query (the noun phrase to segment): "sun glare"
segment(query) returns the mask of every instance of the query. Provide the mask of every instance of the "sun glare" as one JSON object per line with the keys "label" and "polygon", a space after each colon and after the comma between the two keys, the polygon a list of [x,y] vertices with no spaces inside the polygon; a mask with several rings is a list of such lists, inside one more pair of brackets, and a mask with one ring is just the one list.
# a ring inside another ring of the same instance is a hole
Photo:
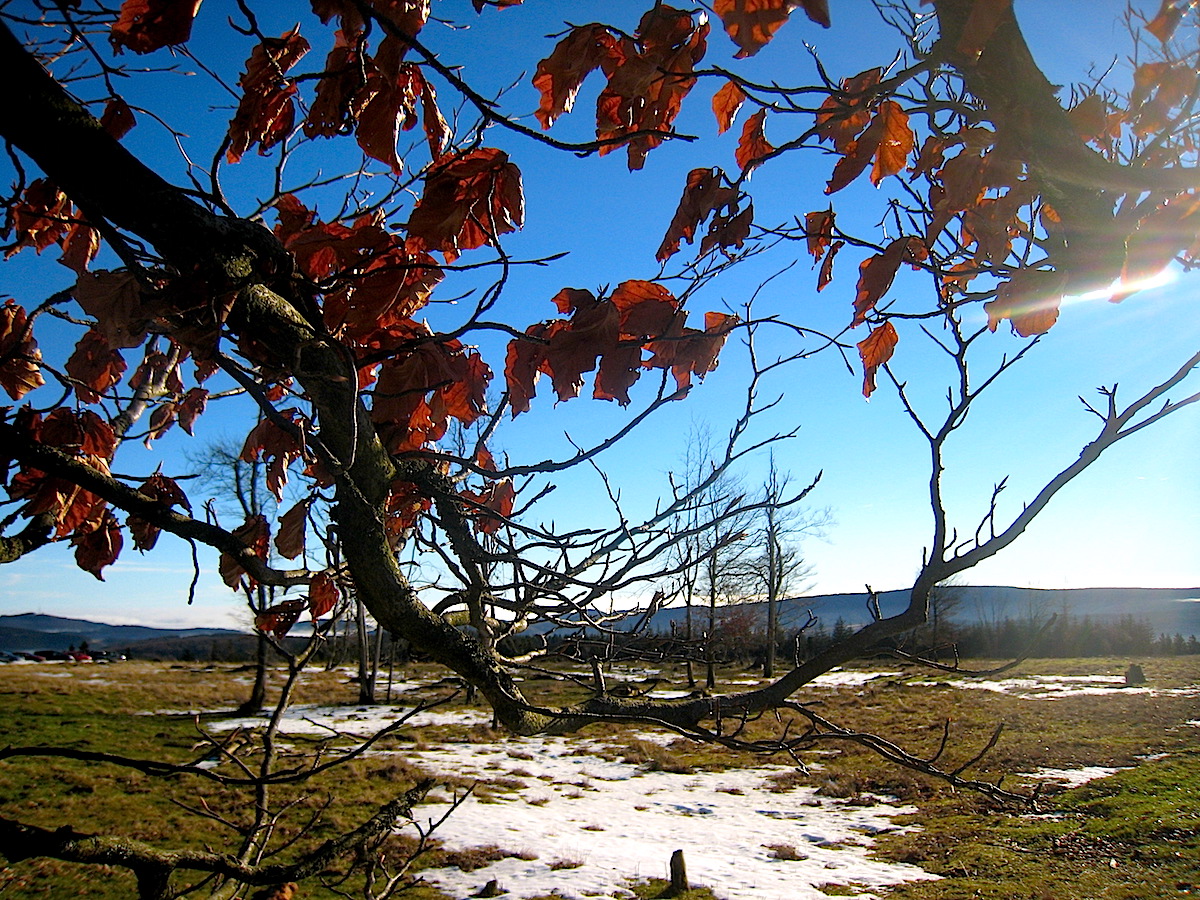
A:
{"label": "sun glare", "polygon": [[1171,266],[1161,271],[1145,278],[1128,281],[1114,280],[1109,286],[1081,294],[1064,297],[1063,305],[1099,300],[1108,300],[1117,302],[1130,294],[1164,286],[1179,279],[1179,271]]}

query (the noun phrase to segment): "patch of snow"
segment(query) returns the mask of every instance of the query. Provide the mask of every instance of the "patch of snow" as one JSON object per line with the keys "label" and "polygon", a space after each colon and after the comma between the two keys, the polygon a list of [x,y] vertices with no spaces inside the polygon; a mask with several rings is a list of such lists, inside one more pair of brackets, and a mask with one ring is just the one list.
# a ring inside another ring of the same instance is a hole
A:
{"label": "patch of snow", "polygon": [[1143,686],[1133,687],[1126,686],[1124,677],[1103,675],[1083,676],[1032,675],[1023,677],[996,680],[953,678],[938,682],[928,681],[908,681],[909,686],[950,686],[963,689],[984,690],[1011,695],[1020,699],[1059,699],[1073,696],[1096,695],[1196,696],[1200,694],[1200,685],[1168,689]]}
{"label": "patch of snow", "polygon": [[[334,731],[359,737],[368,737],[407,714],[405,707],[384,705],[331,706],[297,705],[288,709],[280,725],[280,731],[287,734],[332,735]],[[469,726],[491,723],[492,713],[473,709],[458,709],[450,710],[440,707],[411,715],[406,722],[406,726],[419,727],[442,725],[460,725]],[[208,723],[206,727],[213,731],[229,731],[238,728],[252,728],[265,727],[269,720],[269,714],[227,719]]]}
{"label": "patch of snow", "polygon": [[846,671],[839,669],[834,669],[829,672],[818,676],[811,681],[808,685],[826,687],[858,686],[879,678],[900,676],[904,673],[893,671]]}
{"label": "patch of snow", "polygon": [[[406,758],[430,771],[483,779],[514,778],[525,783],[510,794],[493,795],[485,802],[469,797],[435,836],[452,850],[493,844],[537,859],[506,859],[469,873],[449,867],[421,873],[455,896],[471,895],[493,878],[515,898],[554,892],[568,898],[628,896],[628,880],[667,876],[671,852],[683,848],[691,883],[709,886],[727,900],[816,900],[827,897],[815,885],[832,882],[857,884],[867,890],[905,881],[937,878],[915,866],[878,861],[869,855],[873,834],[904,830],[891,819],[914,809],[882,802],[869,806],[852,806],[843,801],[820,797],[808,787],[781,794],[767,791],[767,776],[788,769],[778,766],[684,775],[645,771],[634,765],[588,754],[600,750],[597,744],[556,737],[516,738],[489,745],[460,745],[406,753]],[[449,799],[419,807],[420,821],[435,820],[448,809]],[[769,845],[788,845],[796,849],[797,860],[775,859]],[[573,867],[555,871],[552,863],[571,862]]]}
{"label": "patch of snow", "polygon": [[1093,780],[1110,776],[1123,769],[1123,767],[1088,766],[1076,769],[1039,768],[1034,773],[1026,773],[1024,777],[1028,777],[1057,782],[1068,788],[1074,788]]}

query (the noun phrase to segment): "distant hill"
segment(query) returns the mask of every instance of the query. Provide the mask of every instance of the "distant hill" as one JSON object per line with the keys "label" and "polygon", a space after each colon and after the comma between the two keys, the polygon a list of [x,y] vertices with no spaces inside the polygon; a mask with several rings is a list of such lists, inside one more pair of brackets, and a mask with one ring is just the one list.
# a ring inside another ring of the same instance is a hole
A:
{"label": "distant hill", "polygon": [[[1002,586],[957,586],[952,588],[958,603],[949,617],[960,623],[990,622],[1011,619],[1045,618],[1054,613],[1098,619],[1114,619],[1128,615],[1148,622],[1155,633],[1200,635],[1200,588],[1161,589],[1137,588],[1038,589]],[[810,611],[828,631],[840,619],[853,628],[871,621],[867,593],[857,593],[817,595],[782,600],[779,608],[780,626],[786,630],[798,627],[805,622]],[[907,602],[908,591],[894,590],[879,593],[880,612],[886,617],[901,612]],[[681,628],[687,613],[683,607],[661,610],[653,618],[651,627],[659,631],[668,632],[675,622]],[[749,603],[736,607],[737,611],[766,619],[766,603]],[[707,614],[707,607],[692,606],[693,626],[703,628]],[[532,633],[547,629],[534,627]]]}
{"label": "distant hill", "polygon": [[[1128,615],[1148,622],[1155,634],[1200,635],[1200,588],[1163,589],[1137,588],[1037,589],[1000,586],[954,586],[957,603],[950,618],[961,623],[1044,618],[1055,612],[1078,618],[1113,619]],[[40,614],[0,615],[0,650],[65,650],[86,641],[92,649],[133,650],[137,656],[176,657],[185,652],[200,657],[242,658],[252,653],[253,637],[247,632],[218,628],[173,629],[131,625],[116,625]],[[811,611],[828,631],[840,619],[853,628],[870,620],[867,593],[810,595],[781,601],[779,622],[784,631],[800,627]],[[650,627],[663,632],[682,626],[687,611],[678,607],[659,611]],[[899,613],[906,602],[907,591],[886,591],[878,595],[883,616]],[[741,604],[736,610],[765,620],[766,603]],[[705,607],[693,607],[694,626],[702,629],[708,612]],[[529,633],[545,632],[546,626],[534,626]]]}
{"label": "distant hill", "polygon": [[213,628],[172,629],[132,625],[114,625],[84,620],[32,613],[0,616],[0,650],[65,650],[72,646],[78,647],[84,640],[93,649],[120,650],[142,642],[187,639],[202,637],[236,637],[245,633],[229,629]]}

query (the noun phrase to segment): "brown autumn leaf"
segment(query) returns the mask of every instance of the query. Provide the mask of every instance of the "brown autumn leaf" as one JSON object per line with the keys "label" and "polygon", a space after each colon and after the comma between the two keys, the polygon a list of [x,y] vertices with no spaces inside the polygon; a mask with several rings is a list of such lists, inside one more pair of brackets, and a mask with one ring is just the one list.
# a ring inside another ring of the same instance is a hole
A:
{"label": "brown autumn leaf", "polygon": [[883,365],[892,357],[899,336],[891,322],[887,321],[870,332],[867,338],[861,341],[857,345],[864,372],[863,396],[869,398],[876,388],[876,376],[878,368]]}
{"label": "brown autumn leaf", "polygon": [[609,76],[625,55],[621,42],[603,25],[595,23],[573,28],[555,47],[550,56],[539,62],[531,83],[540,92],[540,102],[535,114],[544,130],[548,129],[559,116],[570,112],[582,83],[590,73],[602,67]]}
{"label": "brown autumn leaf", "polygon": [[854,314],[851,325],[855,327],[864,322],[868,313],[888,291],[901,264],[906,258],[912,259],[914,254],[920,251],[915,247],[924,248],[919,239],[910,237],[903,237],[892,241],[882,253],[876,254],[863,261],[860,265],[860,272],[854,304]]}
{"label": "brown autumn leaf", "polygon": [[0,309],[0,384],[12,399],[19,400],[29,392],[41,386],[45,383],[40,371],[41,353],[33,336],[31,327],[24,309],[9,298]]}
{"label": "brown autumn leaf", "polygon": [[832,194],[844,188],[858,178],[873,161],[883,135],[880,119],[876,118],[865,132],[847,148],[847,153],[836,164],[825,190],[825,194]]}
{"label": "brown autumn leaf", "polygon": [[[305,607],[304,601],[297,599],[287,599],[257,614],[255,618],[255,629],[262,633],[270,635],[276,640],[282,640],[298,620]],[[290,890],[283,894],[277,890],[268,895],[270,898],[283,897],[290,898],[294,892]]]}
{"label": "brown autumn leaf", "polygon": [[[178,506],[191,513],[191,505],[186,495],[174,480],[159,473],[155,473],[145,480],[138,489],[140,493],[156,501],[165,509]],[[135,550],[148,551],[155,546],[161,529],[144,518],[130,514],[126,523],[134,540]]]}
{"label": "brown autumn leaf", "polygon": [[9,258],[25,247],[33,247],[39,254],[45,249],[56,244],[65,236],[72,222],[70,200],[50,179],[37,178],[27,186],[20,199],[9,208],[8,215],[16,240],[6,251],[5,258]]}
{"label": "brown autumn leaf", "polygon": [[177,396],[183,393],[183,384],[179,369],[179,359],[160,350],[148,348],[134,374],[129,380],[130,386],[136,390],[149,386],[160,396],[168,395]]}
{"label": "brown autumn leaf", "polygon": [[388,165],[392,172],[398,174],[403,171],[403,165],[397,154],[397,141],[401,130],[411,130],[417,123],[417,103],[422,94],[425,80],[418,66],[401,62],[402,47],[388,37],[381,46],[368,70],[367,82],[362,94],[368,98],[358,113],[355,131],[357,143],[367,155]]}
{"label": "brown autumn leaf", "polygon": [[486,534],[494,534],[503,524],[503,520],[511,517],[515,502],[516,493],[511,479],[506,478],[499,481],[489,482],[486,487],[477,492],[465,489],[459,492],[459,496],[464,502],[466,515],[473,520],[477,531]]}
{"label": "brown autumn leaf", "polygon": [[91,573],[97,579],[103,581],[102,569],[116,561],[123,546],[123,540],[119,522],[110,510],[102,509],[98,522],[88,530],[77,530],[70,542],[75,548],[75,561],[79,568]]}
{"label": "brown autumn leaf", "polygon": [[148,429],[143,442],[146,448],[150,449],[153,441],[159,439],[173,427],[177,420],[178,404],[174,401],[164,401],[156,406],[149,417]]}
{"label": "brown autumn leaf", "polygon": [[883,178],[897,174],[904,170],[909,156],[915,148],[915,136],[908,123],[908,116],[897,102],[889,99],[882,102],[876,115],[876,120],[881,122],[881,135],[874,158],[874,166],[870,177],[872,184],[878,186]]}
{"label": "brown autumn leaf", "polygon": [[716,369],[720,351],[732,330],[740,323],[740,319],[735,315],[707,311],[705,315],[705,329],[701,331],[684,326],[685,316],[679,315],[673,320],[672,327],[662,339],[647,345],[653,356],[642,365],[647,368],[670,368],[678,389],[684,390],[690,387],[692,376],[696,375],[703,379],[706,374]]}
{"label": "brown autumn leaf", "polygon": [[146,330],[151,318],[143,303],[140,285],[131,271],[102,271],[80,274],[71,293],[86,313],[96,319],[98,329],[112,347],[124,349],[140,346],[146,337]]}
{"label": "brown autumn leaf", "polygon": [[737,147],[735,151],[735,159],[740,169],[744,172],[759,165],[764,157],[775,151],[775,147],[766,140],[764,132],[764,125],[767,109],[763,108],[751,116],[745,124]]}
{"label": "brown autumn leaf", "polygon": [[123,98],[116,96],[109,99],[100,118],[100,125],[114,138],[120,141],[136,124],[136,118],[132,110]]}
{"label": "brown autumn leaf", "polygon": [[447,414],[465,425],[472,424],[487,412],[486,394],[492,377],[492,371],[477,351],[472,349],[465,350],[459,345],[456,349],[456,379],[438,390],[437,395]]}
{"label": "brown autumn leaf", "polygon": [[[248,548],[260,559],[266,561],[269,550],[269,526],[263,515],[248,515],[243,524],[232,532],[232,536],[243,545]],[[242,576],[247,574],[235,557],[223,552],[219,559],[219,572],[223,580],[230,588],[237,590],[241,584]],[[251,588],[256,583],[254,579],[246,576]]]}
{"label": "brown autumn leaf", "polygon": [[194,436],[194,422],[205,410],[209,393],[206,389],[199,387],[191,387],[179,403],[177,411],[179,424],[189,436]]}
{"label": "brown autumn leaf", "polygon": [[1165,269],[1175,258],[1194,244],[1200,231],[1200,198],[1186,193],[1162,205],[1139,221],[1137,228],[1126,240],[1126,254],[1120,278],[1120,287],[1110,300],[1117,303],[1141,289],[1142,284]]}
{"label": "brown autumn leaf", "polygon": [[1010,280],[999,285],[996,299],[983,304],[988,317],[988,327],[993,333],[1004,319],[1009,320],[1014,333],[1026,338],[1048,332],[1057,320],[1066,284],[1066,273],[1026,269],[1015,272]]}
{"label": "brown autumn leaf", "polygon": [[[9,483],[8,492],[12,498],[26,500],[20,511],[21,515],[30,517],[46,513],[54,517],[56,536],[60,538],[67,536],[88,522],[98,522],[100,513],[107,504],[103,499],[71,482],[28,467],[24,467]],[[35,413],[27,419],[27,430],[31,437],[74,458],[80,463],[96,470],[107,477],[110,473],[108,460],[116,443],[115,435],[110,426],[90,410],[78,414],[68,408],[57,408],[43,419]]]}
{"label": "brown autumn leaf", "polygon": [[103,334],[92,328],[77,343],[74,351],[65,364],[66,372],[72,379],[74,392],[82,403],[89,404],[98,402],[104,394],[120,380],[126,369],[126,363],[118,350],[110,346]]}
{"label": "brown autumn leaf", "polygon": [[1153,19],[1146,23],[1145,28],[1161,42],[1165,44],[1171,40],[1184,15],[1196,5],[1192,0],[1163,0],[1159,10]]}
{"label": "brown autumn leaf", "polygon": [[514,7],[521,4],[524,0],[472,0],[473,7],[477,13],[481,13],[485,7],[491,7],[499,9]]}
{"label": "brown autumn leaf", "polygon": [[622,57],[612,69],[607,84],[597,99],[597,139],[604,143],[600,150],[602,156],[626,146],[629,170],[641,169],[648,152],[666,140],[685,97],[696,83],[695,68],[706,52],[709,26],[705,19],[664,4],[656,5],[641,18],[633,40],[622,39]]}
{"label": "brown autumn leaf", "polygon": [[368,88],[367,68],[372,64],[362,54],[362,35],[357,32],[347,33],[343,28],[335,31],[335,43],[326,58],[322,76],[317,83],[314,97],[303,125],[304,134],[309,137],[328,137],[350,133],[371,94]]}
{"label": "brown autumn leaf", "polygon": [[415,484],[405,481],[397,481],[392,483],[386,504],[384,525],[390,540],[393,544],[398,544],[404,533],[414,525],[419,514],[430,509],[432,505],[430,498],[421,493]]}
{"label": "brown autumn leaf", "polygon": [[232,164],[238,162],[249,148],[257,144],[259,155],[265,155],[289,134],[294,124],[296,86],[283,76],[308,52],[310,46],[296,27],[279,38],[268,38],[256,46],[246,63],[246,69],[238,81],[244,92],[229,127],[226,160]]}
{"label": "brown autumn leaf", "polygon": [[432,159],[439,159],[446,151],[452,142],[453,134],[438,105],[434,86],[428,79],[422,78],[420,88],[422,111],[422,124],[430,154]]}
{"label": "brown autumn leaf", "polygon": [[827,210],[810,212],[805,215],[805,230],[808,250],[814,259],[814,263],[822,258],[826,250],[831,244],[833,240],[833,230],[835,223],[835,214],[831,205]]}
{"label": "brown autumn leaf", "polygon": [[146,54],[166,46],[182,44],[189,40],[193,21],[203,0],[123,0],[118,20],[112,26],[109,39],[115,52],[119,55],[126,47],[138,54]]}
{"label": "brown autumn leaf", "polygon": [[1098,93],[1091,93],[1068,111],[1067,115],[1080,138],[1089,142],[1102,138],[1109,131],[1108,112],[1108,104]]}
{"label": "brown autumn leaf", "polygon": [[838,253],[846,243],[843,241],[836,241],[830,247],[822,262],[818,277],[817,288],[818,292],[822,291],[831,281],[833,276],[833,267],[834,261]]}
{"label": "brown autumn leaf", "polygon": [[475,350],[467,348],[456,340],[426,342],[386,360],[381,367],[372,395],[371,417],[384,441],[393,452],[420,448],[423,444],[439,440],[445,434],[452,416],[467,425],[475,421],[486,411],[486,392],[491,376],[491,370]]}
{"label": "brown autumn leaf", "polygon": [[545,358],[546,345],[553,326],[549,321],[530,325],[525,332],[525,338],[513,338],[508,345],[504,372],[512,418],[529,411],[531,399],[536,395],[536,383],[542,373],[541,368]]}
{"label": "brown autumn leaf", "polygon": [[307,499],[297,503],[280,518],[275,538],[275,547],[284,558],[294,559],[304,553],[307,516],[310,503]]}
{"label": "brown autumn leaf", "polygon": [[957,51],[972,61],[977,60],[1004,16],[1010,12],[1012,0],[973,0],[971,10],[958,40]]}
{"label": "brown autumn leaf", "polygon": [[336,583],[330,574],[326,572],[321,572],[314,577],[309,587],[309,612],[314,622],[334,609],[340,597],[340,592]]}
{"label": "brown autumn leaf", "polygon": [[361,247],[361,255],[346,264],[337,287],[326,294],[323,310],[325,322],[332,332],[358,342],[370,342],[375,335],[397,328],[403,329],[417,311],[427,305],[433,290],[444,278],[443,268],[424,250],[411,250],[405,242],[379,228],[380,240],[363,240],[364,232],[372,230],[360,225],[349,239]]}
{"label": "brown autumn leaf", "polygon": [[679,204],[656,255],[656,259],[663,263],[679,250],[681,241],[692,243],[700,225],[710,214],[738,198],[737,190],[726,185],[723,171],[718,168],[697,168],[690,172]]}
{"label": "brown autumn leaf", "polygon": [[827,28],[831,25],[827,0],[715,0],[713,10],[718,15],[731,39],[740,48],[734,58],[745,58],[755,54],[772,39],[774,35],[796,8],[803,7],[809,19]]}
{"label": "brown autumn leaf", "polygon": [[[239,457],[243,462],[256,462],[261,456],[267,463],[266,479],[268,488],[278,501],[282,501],[282,490],[288,479],[288,466],[302,455],[303,450],[294,431],[277,424],[275,418],[264,418],[249,432]],[[295,408],[278,411],[278,417],[297,426],[304,421]]]}
{"label": "brown autumn leaf", "polygon": [[[595,370],[599,360],[602,356],[617,349],[620,339],[620,310],[612,303],[594,298],[588,291],[576,291],[570,302],[573,310],[570,321],[554,323],[559,327],[551,329],[541,370],[551,376],[553,386],[560,402],[578,397],[583,382],[583,373]],[[555,296],[561,310],[567,301],[563,299],[569,289],[565,289]],[[603,392],[611,393],[611,383]]]}
{"label": "brown autumn leaf", "polygon": [[842,80],[839,91],[826,97],[816,115],[816,127],[820,140],[832,142],[836,151],[844,155],[848,153],[858,135],[871,121],[870,106],[874,96],[873,90],[880,82],[883,72],[882,68],[876,67]]}
{"label": "brown autumn leaf", "polygon": [[703,240],[698,255],[703,256],[713,249],[719,247],[723,250],[730,248],[740,248],[749,237],[754,216],[754,209],[752,203],[739,212],[735,204],[727,213],[715,215]]}
{"label": "brown autumn leaf", "polygon": [[718,126],[718,134],[723,134],[731,128],[738,112],[746,99],[746,95],[738,83],[732,80],[727,80],[725,84],[717,91],[712,100],[712,107]]}
{"label": "brown autumn leaf", "polygon": [[99,231],[86,223],[78,220],[69,229],[63,241],[63,252],[59,262],[71,269],[78,275],[84,273],[99,251],[100,243]]}
{"label": "brown autumn leaf", "polygon": [[499,236],[520,229],[524,220],[524,201],[520,172],[503,151],[491,148],[478,148],[445,155],[431,170],[426,179],[423,194],[408,222],[409,248],[415,250],[441,251],[450,263],[463,251],[485,245]]}

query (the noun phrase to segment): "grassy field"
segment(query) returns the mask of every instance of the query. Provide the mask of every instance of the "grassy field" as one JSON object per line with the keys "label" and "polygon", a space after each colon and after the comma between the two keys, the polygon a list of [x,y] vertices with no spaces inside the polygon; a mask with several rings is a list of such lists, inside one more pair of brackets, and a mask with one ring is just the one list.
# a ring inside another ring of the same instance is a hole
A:
{"label": "grassy field", "polygon": [[[876,667],[894,673],[859,686],[814,689],[810,696],[823,716],[847,726],[882,734],[918,754],[933,754],[949,719],[951,740],[942,763],[951,769],[974,756],[999,722],[1005,724],[1002,740],[972,773],[1014,788],[1038,782],[1026,773],[1098,766],[1121,770],[1068,791],[1048,787],[1037,808],[999,809],[977,797],[884,762],[855,746],[824,745],[807,760],[821,765],[780,778],[779,790],[814,785],[825,795],[858,800],[886,794],[916,806],[917,832],[883,836],[876,852],[944,876],[941,880],[897,886],[889,895],[898,898],[1022,898],[1058,900],[1200,896],[1200,725],[1200,696],[1180,689],[1200,684],[1200,657],[1144,661],[1151,692],[1052,693],[1078,676],[1119,676],[1128,660],[1031,660],[1014,676],[1039,675],[1049,680],[994,690],[964,689],[953,679],[881,661]],[[50,745],[189,763],[209,750],[201,731],[206,723],[231,716],[248,691],[248,673],[233,667],[130,662],[110,665],[13,665],[0,667],[0,746]],[[115,833],[169,847],[231,850],[252,815],[248,795],[207,780],[181,776],[155,777],[108,764],[58,759],[16,757],[0,760],[0,815],[52,829],[68,825],[80,832]],[[273,803],[288,808],[274,836],[285,857],[358,823],[379,804],[410,787],[421,774],[395,752],[348,763],[298,788],[276,788]],[[44,860],[29,860],[0,867],[0,898],[134,896],[134,880],[120,870],[103,870]],[[628,737],[619,726],[600,726],[588,735],[604,734],[621,758],[660,770],[701,771],[761,764],[762,759],[680,741],[665,747]],[[448,725],[401,730],[379,746],[394,751],[446,741],[487,742],[501,737],[483,725]],[[344,673],[315,672],[300,685],[298,703],[354,704],[358,692]],[[477,865],[472,853],[435,846],[417,866]],[[394,859],[412,845],[412,836],[397,836],[383,849]],[[307,883],[298,897],[338,897],[338,893]],[[749,736],[769,734],[779,723],[766,719],[751,726]],[[854,885],[828,884],[828,895],[856,896]],[[424,900],[445,897],[426,885],[406,895]],[[293,736],[286,753],[307,754],[313,746]],[[519,852],[519,848],[479,848],[474,857]],[[507,786],[499,777],[476,790],[503,792]],[[417,666],[403,672],[410,682],[431,674]],[[572,689],[547,680],[541,687],[567,695]],[[649,883],[638,890],[650,896],[658,887]],[[464,709],[459,697],[447,709]]]}

